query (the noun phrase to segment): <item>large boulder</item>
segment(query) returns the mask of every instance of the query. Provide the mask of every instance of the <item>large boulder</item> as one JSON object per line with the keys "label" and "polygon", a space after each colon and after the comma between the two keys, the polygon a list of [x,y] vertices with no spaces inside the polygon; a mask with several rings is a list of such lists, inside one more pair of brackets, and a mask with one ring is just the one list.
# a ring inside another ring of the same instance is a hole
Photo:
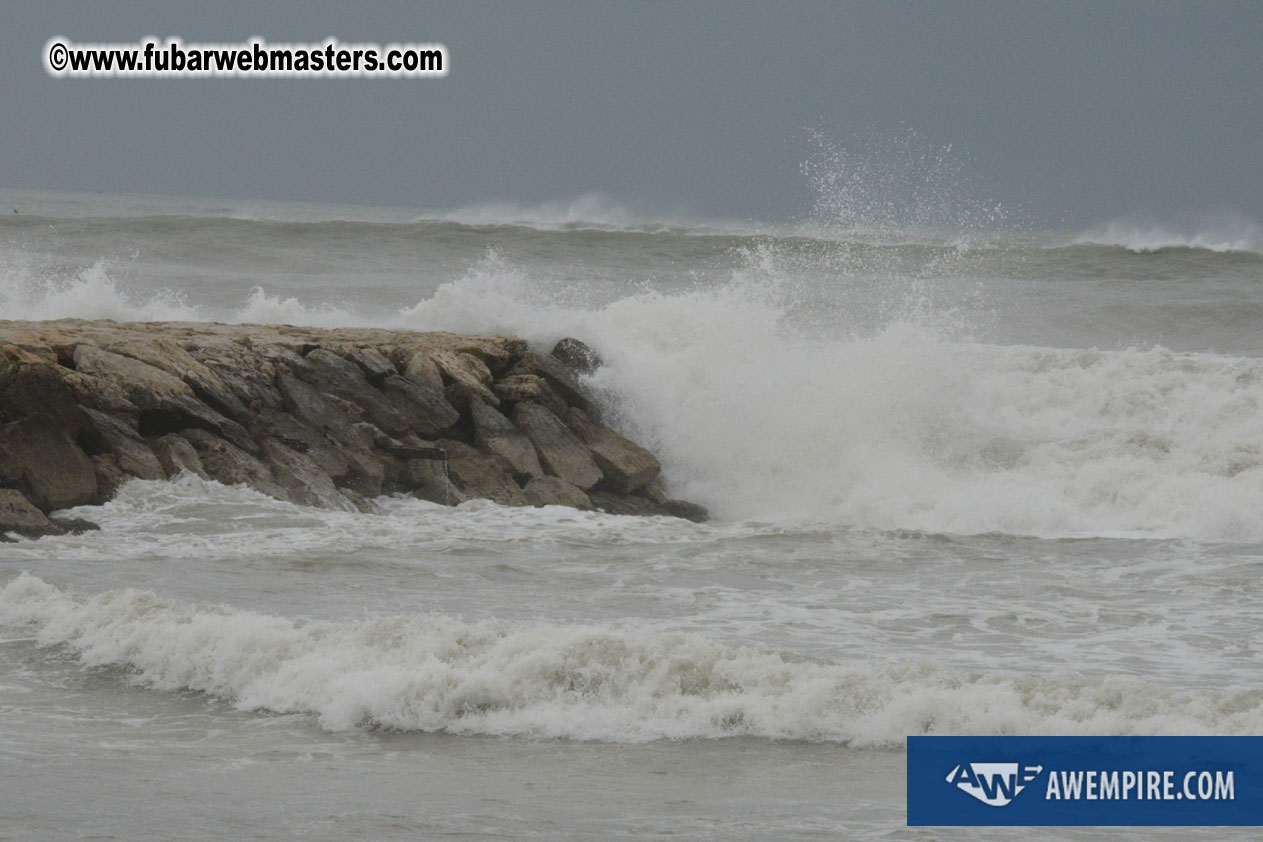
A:
{"label": "large boulder", "polygon": [[483,498],[508,506],[529,506],[529,501],[514,479],[511,467],[501,456],[481,451],[462,442],[451,440],[441,440],[436,444],[449,453],[449,465],[450,479],[466,499]]}
{"label": "large boulder", "polygon": [[263,449],[265,462],[271,467],[273,478],[283,491],[285,498],[297,504],[344,511],[357,511],[356,505],[342,495],[333,481],[314,460],[305,454],[274,441],[264,441]]}
{"label": "large boulder", "polygon": [[370,383],[379,386],[386,377],[397,374],[394,364],[376,349],[365,347],[352,347],[346,351],[346,358],[358,365]]}
{"label": "large boulder", "polygon": [[660,463],[652,453],[622,436],[610,427],[592,420],[586,413],[576,408],[570,408],[567,417],[568,425],[588,447],[594,460],[604,475],[603,485],[618,494],[630,494],[642,488],[660,474]]}
{"label": "large boulder", "polygon": [[445,385],[459,384],[471,392],[481,397],[488,403],[493,405],[499,402],[491,390],[494,379],[490,370],[484,362],[472,354],[445,350],[431,352],[430,357],[442,373]]}
{"label": "large boulder", "polygon": [[560,418],[565,416],[568,407],[565,401],[549,384],[544,378],[533,374],[520,374],[508,376],[494,384],[493,391],[501,402],[501,406],[505,412],[511,412],[514,406],[522,402],[533,402],[544,406]]}
{"label": "large boulder", "polygon": [[0,425],[0,485],[21,490],[27,499],[43,512],[92,503],[97,499],[97,483],[94,468],[89,458],[49,416],[40,414],[23,420]]}
{"label": "large boulder", "polygon": [[204,430],[190,428],[182,433],[196,451],[205,471],[214,479],[224,484],[245,484],[262,493],[281,499],[286,499],[285,490],[276,483],[269,468],[249,453],[222,439]]}
{"label": "large boulder", "polygon": [[503,457],[510,466],[516,478],[520,480],[543,476],[544,472],[537,455],[536,450],[530,439],[502,414],[495,409],[477,400],[472,400],[470,406],[470,412],[474,428],[474,442],[477,447]]}
{"label": "large boulder", "polygon": [[74,348],[73,358],[76,372],[80,375],[101,382],[108,382],[120,388],[131,403],[142,410],[154,407],[161,399],[174,396],[193,397],[193,390],[183,380],[161,369],[136,359],[111,352],[89,344],[80,344]]}
{"label": "large boulder", "polygon": [[51,522],[46,515],[28,501],[22,493],[14,489],[0,489],[0,536],[7,531],[28,537],[61,534],[62,530]]}
{"label": "large boulder", "polygon": [[603,364],[601,357],[588,345],[577,339],[567,337],[558,341],[552,351],[552,356],[570,368],[577,375],[590,375]]}
{"label": "large boulder", "polygon": [[531,374],[544,378],[569,406],[574,406],[587,411],[593,411],[594,404],[584,388],[580,385],[569,368],[559,360],[549,355],[531,351],[524,355],[511,371],[511,375]]}
{"label": "large boulder", "polygon": [[422,350],[414,352],[407,357],[402,367],[403,374],[421,382],[441,394],[445,386],[443,379],[442,371],[427,352]]}
{"label": "large boulder", "polygon": [[529,481],[524,488],[524,493],[531,504],[537,507],[552,505],[569,507],[586,510],[592,508],[592,503],[588,495],[581,489],[557,477],[546,476],[535,478]]}
{"label": "large boulder", "polygon": [[261,452],[260,446],[240,424],[225,416],[191,395],[173,394],[160,397],[139,413],[139,433],[146,437],[159,436],[192,428],[206,431],[229,441],[239,448],[256,455]]}
{"label": "large boulder", "polygon": [[593,460],[587,447],[550,411],[541,405],[523,402],[516,405],[513,418],[515,425],[528,437],[535,447],[541,464],[548,474],[559,477],[586,492],[603,479],[603,473]]}
{"label": "large boulder", "polygon": [[89,446],[94,448],[94,452],[108,452],[117,456],[117,467],[126,475],[147,480],[160,480],[168,477],[160,461],[145,441],[141,438],[136,430],[112,416],[96,410],[83,409],[91,423],[90,437],[93,441]]}
{"label": "large boulder", "polygon": [[337,429],[349,426],[361,420],[361,414],[358,408],[344,400],[323,394],[310,384],[289,373],[282,372],[277,376],[276,385],[285,400],[285,408],[308,424],[318,429]]}
{"label": "large boulder", "polygon": [[407,418],[379,391],[372,386],[359,366],[324,348],[316,348],[305,357],[313,365],[297,375],[325,395],[340,398],[357,407],[364,418],[392,436],[402,435],[410,431],[411,427]]}
{"label": "large boulder", "polygon": [[36,364],[16,365],[0,389],[0,422],[20,420],[35,414],[43,414],[51,418],[74,439],[90,425],[73,393],[64,381],[58,368],[41,362]]}
{"label": "large boulder", "polygon": [[460,419],[460,414],[444,396],[441,390],[435,388],[421,378],[413,376],[389,375],[382,380],[382,388],[386,397],[407,420],[409,427],[420,436],[435,436],[443,433],[455,425]]}
{"label": "large boulder", "polygon": [[172,478],[183,472],[194,474],[204,479],[210,479],[203,466],[197,452],[187,439],[178,434],[171,433],[157,438],[152,443],[152,449],[167,478]]}

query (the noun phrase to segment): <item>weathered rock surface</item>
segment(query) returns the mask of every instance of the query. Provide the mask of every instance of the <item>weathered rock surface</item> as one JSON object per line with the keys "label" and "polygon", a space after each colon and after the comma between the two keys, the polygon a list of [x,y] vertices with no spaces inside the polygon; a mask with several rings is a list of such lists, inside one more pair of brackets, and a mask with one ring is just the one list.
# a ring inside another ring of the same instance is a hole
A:
{"label": "weathered rock surface", "polygon": [[563,506],[581,509],[592,509],[592,503],[588,495],[581,489],[557,477],[543,476],[532,479],[526,484],[524,491],[531,504],[538,507],[549,505]]}
{"label": "weathered rock surface", "polygon": [[10,532],[29,537],[60,534],[62,530],[53,524],[46,515],[30,503],[21,491],[13,489],[0,489],[0,534]]}
{"label": "weathered rock surface", "polygon": [[55,510],[94,502],[97,494],[96,476],[90,459],[48,415],[38,414],[23,420],[0,425],[0,486],[19,489],[35,507],[46,513]]}
{"label": "weathered rock surface", "polygon": [[472,401],[470,413],[474,429],[474,440],[477,447],[503,457],[510,466],[516,478],[527,480],[544,475],[536,450],[530,439],[497,410],[478,401]]}
{"label": "weathered rock surface", "polygon": [[603,486],[619,495],[630,494],[642,488],[657,477],[660,472],[660,463],[650,452],[622,436],[608,426],[594,421],[582,410],[572,407],[567,414],[568,425],[588,447],[592,457],[604,475]]}
{"label": "weathered rock surface", "polygon": [[530,350],[522,339],[367,329],[324,330],[285,326],[166,323],[125,324],[67,319],[49,322],[0,322],[0,536],[58,534],[92,524],[64,524],[47,514],[68,507],[105,501],[128,479],[163,480],[185,471],[228,484],[244,484],[279,499],[332,509],[378,511],[371,499],[383,493],[406,493],[448,506],[483,497],[511,506],[559,505],[629,514],[704,517],[703,509],[667,496],[656,457],[599,420],[597,403],[583,383],[601,359],[578,339],[561,340],[552,355]]}
{"label": "weathered rock surface", "polygon": [[590,489],[603,479],[603,475],[587,448],[565,425],[560,419],[545,407],[532,403],[519,403],[514,411],[514,423],[529,439],[535,447],[540,463],[549,475],[556,476],[585,491]]}

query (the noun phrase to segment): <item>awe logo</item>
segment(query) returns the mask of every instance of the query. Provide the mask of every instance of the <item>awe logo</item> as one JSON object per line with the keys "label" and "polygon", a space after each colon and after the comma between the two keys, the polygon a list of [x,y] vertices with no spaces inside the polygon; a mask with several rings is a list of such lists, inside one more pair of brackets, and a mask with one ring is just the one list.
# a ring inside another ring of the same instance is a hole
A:
{"label": "awe logo", "polygon": [[1001,807],[1008,804],[1031,782],[1043,771],[1042,766],[1013,763],[984,763],[959,764],[947,775],[946,780],[980,801],[990,806]]}

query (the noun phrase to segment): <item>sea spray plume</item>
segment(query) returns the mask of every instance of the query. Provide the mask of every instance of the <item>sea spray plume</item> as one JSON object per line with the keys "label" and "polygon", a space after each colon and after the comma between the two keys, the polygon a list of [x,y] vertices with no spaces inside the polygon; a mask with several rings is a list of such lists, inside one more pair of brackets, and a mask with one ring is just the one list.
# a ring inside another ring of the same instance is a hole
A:
{"label": "sea spray plume", "polygon": [[491,621],[465,622],[446,616],[390,616],[361,620],[303,620],[175,601],[129,588],[80,597],[24,573],[0,587],[0,627],[28,630],[39,647],[63,647],[88,667],[128,667],[138,683],[162,690],[195,689],[224,699],[246,711],[312,714],[325,729],[375,728],[628,742],[737,736],[834,741],[860,746],[898,746],[908,734],[1014,733],[1156,734],[1255,734],[1263,724],[1263,707],[1256,692],[1241,690],[1175,690],[1134,680],[1070,673],[1024,676],[959,672],[925,662],[827,663],[779,651],[719,642],[702,635],[615,626],[546,624],[511,626]]}

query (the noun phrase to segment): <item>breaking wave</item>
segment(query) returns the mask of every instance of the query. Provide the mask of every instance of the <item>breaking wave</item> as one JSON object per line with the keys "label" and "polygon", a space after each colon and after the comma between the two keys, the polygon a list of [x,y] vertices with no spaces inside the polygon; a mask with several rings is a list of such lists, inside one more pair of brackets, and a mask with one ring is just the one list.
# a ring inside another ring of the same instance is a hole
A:
{"label": "breaking wave", "polygon": [[831,741],[861,746],[896,746],[911,734],[1251,734],[1263,727],[1263,703],[1253,690],[1175,690],[1134,680],[1078,674],[1021,675],[956,673],[927,662],[827,663],[775,651],[719,642],[706,636],[611,626],[545,624],[512,627],[491,621],[469,623],[442,616],[397,616],[355,621],[313,621],[176,602],[131,588],[78,597],[24,573],[0,588],[0,625],[27,631],[39,647],[62,647],[86,666],[124,668],[140,683],[161,690],[193,689],[216,696],[243,710],[311,714],[327,729],[373,728],[626,742],[736,736]]}

